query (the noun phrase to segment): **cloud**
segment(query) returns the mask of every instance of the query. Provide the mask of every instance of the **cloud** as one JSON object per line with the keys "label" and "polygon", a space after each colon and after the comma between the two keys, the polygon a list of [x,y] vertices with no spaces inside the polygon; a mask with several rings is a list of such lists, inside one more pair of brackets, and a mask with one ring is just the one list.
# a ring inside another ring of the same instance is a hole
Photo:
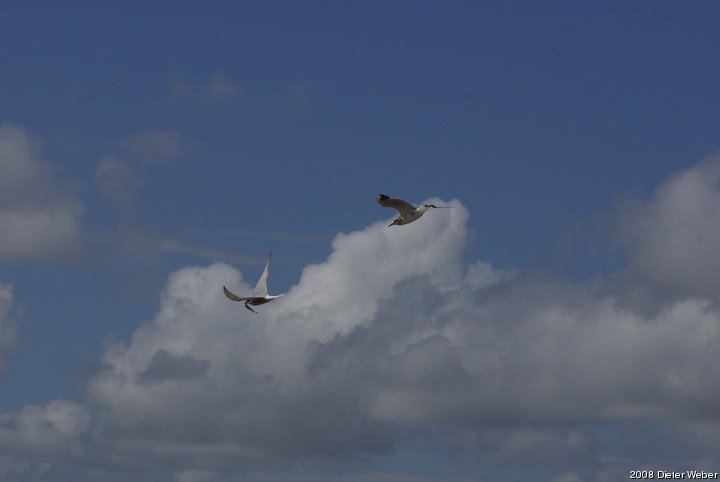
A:
{"label": "cloud", "polygon": [[205,79],[198,82],[189,82],[180,78],[176,78],[171,81],[169,92],[163,100],[164,103],[192,102],[207,105],[215,105],[220,106],[232,104],[242,97],[242,89],[239,83],[221,71],[216,71],[211,74]]}
{"label": "cloud", "polygon": [[650,199],[629,201],[622,206],[617,226],[618,239],[626,249],[628,257],[627,267],[616,282],[626,294],[624,298],[629,303],[643,307],[663,306],[663,300],[672,301],[691,296],[717,299],[720,295],[720,279],[717,275],[720,269],[720,156],[715,155],[690,168],[673,175],[655,189]]}
{"label": "cloud", "polygon": [[124,148],[133,155],[141,159],[149,160],[153,160],[175,158],[181,156],[183,152],[179,133],[172,130],[154,130],[140,133],[126,139],[123,143]]}
{"label": "cloud", "polygon": [[36,144],[26,132],[17,127],[6,125],[0,127],[0,231],[3,235],[0,239],[0,259],[15,259],[51,256],[66,253],[78,246],[80,233],[79,218],[82,211],[82,205],[73,195],[58,188],[52,180],[50,164],[37,159],[37,151]]}
{"label": "cloud", "polygon": [[145,182],[144,177],[134,168],[126,162],[112,155],[108,155],[101,159],[96,169],[95,180],[102,193],[109,199],[115,203],[122,206],[128,206],[134,203],[138,199],[138,195]]}
{"label": "cloud", "polygon": [[[258,229],[238,228],[232,228],[228,229],[210,230],[205,229],[201,233],[225,237],[235,237],[245,239],[249,237],[264,240],[276,241],[284,243],[303,244],[326,244],[332,241],[335,236],[328,234],[315,234],[294,232],[278,231],[271,231]],[[186,231],[198,233],[197,230],[190,229]]]}
{"label": "cloud", "polygon": [[548,482],[583,482],[583,480],[577,473],[569,472],[553,478]]}
{"label": "cloud", "polygon": [[5,367],[4,356],[14,343],[15,332],[14,327],[11,322],[10,315],[14,305],[13,286],[8,284],[0,284],[0,372],[4,371]]}
{"label": "cloud", "polygon": [[146,242],[151,243],[154,248],[162,252],[170,253],[185,254],[208,260],[218,260],[228,262],[246,264],[259,264],[264,261],[255,256],[251,256],[225,250],[208,247],[186,242],[175,238],[146,235]]}
{"label": "cloud", "polygon": [[[114,453],[117,473],[139,464],[157,480],[307,480],[321,461],[349,461],[392,453],[397,447],[414,446],[464,457],[476,464],[509,471],[496,479],[509,480],[520,470],[542,467],[548,480],[597,482],[625,477],[630,468],[665,465],[705,467],[720,446],[720,365],[716,363],[715,348],[720,342],[720,305],[709,284],[688,285],[678,264],[680,279],[646,273],[632,282],[654,284],[662,280],[674,296],[652,315],[628,309],[616,301],[623,293],[539,274],[496,269],[484,261],[464,262],[462,256],[467,239],[468,211],[459,201],[450,201],[455,209],[429,213],[411,225],[389,229],[385,220],[355,232],[337,234],[327,261],[305,267],[300,280],[285,296],[252,313],[222,297],[223,284],[243,293],[253,291],[241,272],[224,263],[183,268],[169,275],[156,316],[139,328],[128,342],[109,345],[103,353],[100,371],[88,382],[88,403],[97,414],[88,433],[87,454]],[[700,182],[685,172],[669,179],[650,200],[637,205],[649,215],[649,223],[685,223],[687,216],[666,216],[688,197],[667,195],[686,183]],[[644,266],[641,253],[628,250],[628,269]],[[412,474],[377,473],[387,480],[413,480]],[[13,430],[19,417],[16,413],[5,422]],[[269,468],[291,467],[278,475]]]}
{"label": "cloud", "polygon": [[109,245],[127,254],[154,256],[158,253],[183,254],[207,260],[246,264],[258,264],[262,261],[256,257],[188,242],[180,239],[159,235],[144,228],[139,221],[142,208],[141,202],[143,189],[147,180],[141,169],[124,160],[112,155],[107,155],[101,159],[96,168],[95,181],[98,190],[117,207],[120,215],[120,229],[110,234],[97,233],[92,240],[107,250]]}
{"label": "cloud", "polygon": [[[426,235],[397,231],[398,239],[392,239],[382,222],[365,231],[336,237],[334,253],[326,263],[305,268],[300,284],[283,299],[249,319],[222,296],[221,285],[231,286],[241,292],[252,290],[237,271],[223,264],[180,270],[170,278],[159,313],[155,320],[138,331],[129,346],[116,346],[104,353],[105,372],[89,384],[93,401],[108,414],[107,419],[119,423],[123,433],[131,426],[150,443],[149,451],[170,444],[179,451],[200,443],[208,450],[216,446],[239,460],[259,460],[275,456],[291,458],[303,454],[371,452],[390,448],[392,427],[374,420],[358,404],[354,391],[335,390],[307,379],[306,368],[308,354],[320,340],[332,340],[336,334],[349,332],[355,325],[370,321],[380,296],[392,296],[392,285],[410,274],[421,273],[441,284],[450,283],[460,269],[458,256],[465,239],[466,209],[456,202],[456,209],[436,217],[426,216]],[[149,385],[140,378],[160,349],[177,356],[210,361],[206,378],[175,379]],[[385,244],[388,253],[372,252]],[[173,425],[171,441],[163,437]],[[185,399],[179,406],[167,401]],[[375,260],[371,263],[363,262],[365,256]],[[326,440],[332,430],[338,434]]]}
{"label": "cloud", "polygon": [[[516,436],[497,448],[536,464],[538,447],[549,447],[546,431],[522,432],[528,426],[560,427],[606,420],[620,423],[637,420],[691,420],[714,416],[720,397],[720,373],[711,348],[720,342],[720,312],[708,301],[690,299],[679,302],[652,319],[618,309],[613,298],[561,280],[496,270],[481,261],[463,269],[461,255],[466,238],[467,209],[454,201],[455,210],[428,215],[404,229],[389,229],[381,222],[355,233],[337,235],[328,261],[305,268],[299,284],[256,316],[223,299],[220,287],[227,284],[241,291],[252,291],[239,272],[224,264],[182,269],[170,277],[157,318],[137,331],[129,345],[115,345],[104,354],[105,373],[90,383],[91,400],[104,410],[116,433],[136,436],[150,452],[170,448],[196,458],[200,470],[214,457],[253,461],[384,453],[419,427],[438,426],[457,431],[474,431],[490,441],[492,427],[504,427]],[[169,377],[161,384],[147,385],[143,376],[161,353],[176,360],[208,360],[204,377]],[[555,446],[575,445],[584,452],[591,435],[560,430]],[[563,449],[549,452],[560,458]]]}
{"label": "cloud", "polygon": [[[477,478],[452,476],[444,477],[435,475],[431,476],[416,475],[399,473],[382,473],[374,472],[369,475],[365,473],[357,474],[349,474],[340,472],[330,473],[315,472],[307,474],[297,473],[291,476],[286,473],[274,473],[244,474],[240,476],[234,476],[226,474],[203,471],[184,471],[177,474],[176,482],[285,482],[289,481],[298,482],[366,482],[370,479],[374,482],[477,482]],[[493,480],[485,479],[484,482],[493,482]]]}
{"label": "cloud", "polygon": [[0,446],[13,453],[52,456],[73,454],[81,451],[81,438],[89,428],[90,418],[88,411],[82,406],[73,402],[62,400],[55,400],[44,406],[28,405],[18,412],[0,415]]}
{"label": "cloud", "polygon": [[150,382],[160,382],[164,380],[177,380],[199,378],[206,376],[211,362],[204,360],[197,360],[191,356],[185,355],[178,356],[172,354],[165,350],[160,349],[155,354],[148,365],[139,375],[139,379]]}

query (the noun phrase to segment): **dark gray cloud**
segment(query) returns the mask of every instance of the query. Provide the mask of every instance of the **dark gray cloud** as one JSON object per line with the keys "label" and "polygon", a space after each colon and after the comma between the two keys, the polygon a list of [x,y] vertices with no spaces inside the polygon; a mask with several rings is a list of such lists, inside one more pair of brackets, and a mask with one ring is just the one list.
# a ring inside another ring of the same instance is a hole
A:
{"label": "dark gray cloud", "polygon": [[153,357],[148,365],[139,375],[140,381],[153,382],[160,382],[166,380],[182,380],[206,377],[211,363],[207,360],[198,360],[188,355],[174,355],[165,350],[160,349]]}

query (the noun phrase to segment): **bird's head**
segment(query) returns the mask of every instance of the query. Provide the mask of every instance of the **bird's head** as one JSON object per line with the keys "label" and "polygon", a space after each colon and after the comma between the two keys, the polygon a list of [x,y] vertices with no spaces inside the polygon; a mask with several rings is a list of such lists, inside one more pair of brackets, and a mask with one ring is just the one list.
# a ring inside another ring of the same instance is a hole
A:
{"label": "bird's head", "polygon": [[389,227],[395,225],[402,225],[403,223],[402,219],[399,217],[394,220],[393,221],[389,226]]}

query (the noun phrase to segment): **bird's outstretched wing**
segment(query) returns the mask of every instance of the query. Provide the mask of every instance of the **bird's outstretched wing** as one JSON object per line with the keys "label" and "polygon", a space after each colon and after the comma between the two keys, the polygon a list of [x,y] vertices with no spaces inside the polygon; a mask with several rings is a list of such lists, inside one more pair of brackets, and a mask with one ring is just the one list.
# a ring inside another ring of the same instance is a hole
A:
{"label": "bird's outstretched wing", "polygon": [[377,202],[382,206],[396,209],[400,214],[402,216],[410,216],[416,211],[416,207],[409,203],[401,199],[396,198],[392,198],[384,194],[379,194],[377,198]]}
{"label": "bird's outstretched wing", "polygon": [[271,258],[271,252],[268,258],[263,272],[261,276],[256,285],[255,290],[256,294],[261,297],[265,297],[268,295],[267,284],[267,279],[269,272],[269,266]]}
{"label": "bird's outstretched wing", "polygon": [[240,297],[236,295],[230,291],[224,286],[223,287],[223,291],[226,297],[231,300],[234,301],[240,301],[238,302],[246,301],[250,299],[250,297]]}

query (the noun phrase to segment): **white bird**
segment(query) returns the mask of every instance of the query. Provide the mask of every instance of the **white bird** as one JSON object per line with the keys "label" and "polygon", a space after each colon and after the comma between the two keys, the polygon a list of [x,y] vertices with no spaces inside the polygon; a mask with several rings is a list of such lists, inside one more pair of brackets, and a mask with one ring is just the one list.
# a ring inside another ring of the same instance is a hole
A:
{"label": "white bird", "polygon": [[258,313],[248,305],[258,306],[269,302],[276,298],[283,296],[285,294],[275,295],[269,295],[267,288],[267,279],[269,272],[269,266],[271,258],[271,253],[270,253],[263,272],[255,287],[255,292],[257,296],[245,297],[241,297],[236,295],[223,286],[223,290],[226,297],[231,300],[240,302],[244,302],[246,308],[253,312]]}
{"label": "white bird", "polygon": [[400,215],[388,226],[397,225],[402,225],[410,223],[420,218],[427,211],[434,208],[452,208],[452,206],[437,206],[433,204],[426,204],[417,207],[403,200],[396,198],[391,198],[387,195],[383,194],[379,194],[376,201],[382,206],[396,209]]}

